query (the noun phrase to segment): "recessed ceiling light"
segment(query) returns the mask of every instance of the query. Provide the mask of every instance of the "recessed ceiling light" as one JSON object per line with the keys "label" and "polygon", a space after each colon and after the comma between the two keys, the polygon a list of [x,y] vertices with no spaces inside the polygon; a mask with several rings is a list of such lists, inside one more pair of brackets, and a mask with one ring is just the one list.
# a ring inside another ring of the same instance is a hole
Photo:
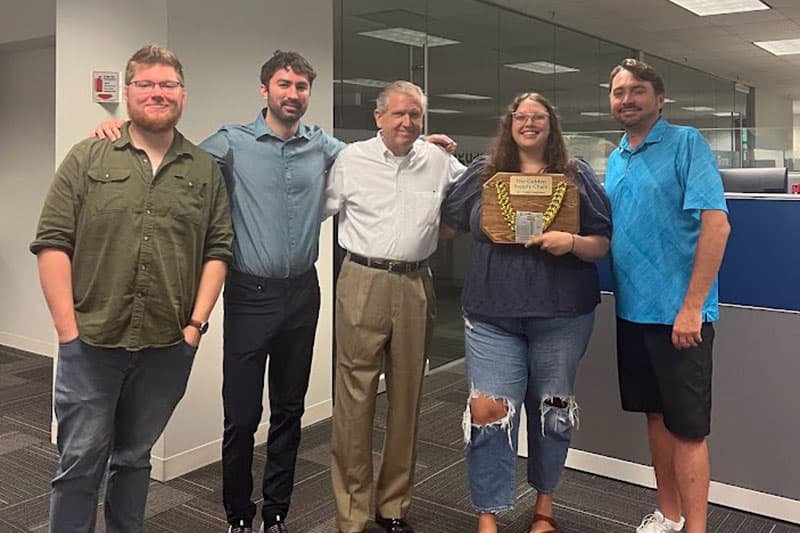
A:
{"label": "recessed ceiling light", "polygon": [[800,53],[800,39],[789,39],[785,40],[778,40],[753,42],[753,44],[777,56],[797,54]]}
{"label": "recessed ceiling light", "polygon": [[583,111],[585,112],[580,112],[580,115],[590,117],[597,117],[608,116],[608,113],[595,111]]}
{"label": "recessed ceiling light", "polygon": [[737,117],[741,114],[738,112],[715,112],[711,114],[719,117]]}
{"label": "recessed ceiling light", "polygon": [[759,0],[669,0],[673,3],[699,16],[706,16],[735,13],[766,10],[771,8]]}
{"label": "recessed ceiling light", "polygon": [[714,108],[705,106],[687,106],[685,107],[681,107],[681,110],[682,109],[693,112],[703,112],[714,111]]}
{"label": "recessed ceiling light", "polygon": [[356,85],[365,87],[382,88],[387,86],[390,82],[379,80],[363,78],[352,78],[354,79],[334,80],[334,83]]}
{"label": "recessed ceiling light", "polygon": [[427,47],[432,47],[456,44],[460,42],[449,39],[402,27],[396,27],[372,31],[360,32],[357,34],[365,36],[413,46],[421,47],[427,43]]}
{"label": "recessed ceiling light", "polygon": [[427,110],[429,114],[463,114],[463,111],[451,109],[439,108],[430,108]]}
{"label": "recessed ceiling light", "polygon": [[480,95],[465,93],[446,93],[438,95],[438,96],[446,98],[474,101],[481,100],[490,100],[493,98],[488,96]]}
{"label": "recessed ceiling light", "polygon": [[503,66],[510,68],[541,74],[555,74],[575,72],[579,72],[579,69],[567,66],[560,65],[545,61],[535,61],[531,62],[515,63],[506,64]]}

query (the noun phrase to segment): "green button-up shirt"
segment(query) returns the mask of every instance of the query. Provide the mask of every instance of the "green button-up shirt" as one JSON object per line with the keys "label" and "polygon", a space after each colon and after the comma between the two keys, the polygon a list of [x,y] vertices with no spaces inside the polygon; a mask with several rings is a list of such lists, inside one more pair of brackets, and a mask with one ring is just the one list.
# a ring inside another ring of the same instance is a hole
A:
{"label": "green button-up shirt", "polygon": [[59,249],[71,256],[74,305],[80,338],[90,345],[135,350],[173,345],[183,340],[182,332],[192,312],[203,263],[211,259],[231,261],[232,231],[228,199],[223,178],[213,159],[178,133],[155,175],[145,152],[133,147],[126,123],[120,139],[115,142],[88,139],[74,146],[60,166],[45,202],[35,239],[29,248],[35,254],[44,249]]}

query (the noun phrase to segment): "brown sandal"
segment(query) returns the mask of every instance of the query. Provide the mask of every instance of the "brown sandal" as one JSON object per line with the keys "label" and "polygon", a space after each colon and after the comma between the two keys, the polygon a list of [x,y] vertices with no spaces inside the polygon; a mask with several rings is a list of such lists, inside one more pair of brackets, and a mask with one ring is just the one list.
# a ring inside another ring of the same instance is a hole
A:
{"label": "brown sandal", "polygon": [[558,527],[556,522],[551,516],[547,516],[542,514],[536,513],[534,516],[532,525],[539,521],[543,521],[552,526],[552,529],[546,530],[541,533],[558,533]]}

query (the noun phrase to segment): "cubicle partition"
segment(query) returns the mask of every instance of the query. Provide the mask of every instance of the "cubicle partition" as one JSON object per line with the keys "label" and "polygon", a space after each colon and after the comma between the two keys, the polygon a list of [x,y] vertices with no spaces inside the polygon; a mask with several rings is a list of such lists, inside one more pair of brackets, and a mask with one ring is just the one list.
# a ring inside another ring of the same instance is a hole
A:
{"label": "cubicle partition", "polygon": [[[800,524],[800,395],[800,195],[760,195],[726,194],[732,230],[720,274],[720,319],[715,326],[712,432],[708,442],[713,463],[710,501]],[[575,432],[567,465],[571,467],[643,485],[654,486],[647,441],[644,415],[621,412],[616,370],[614,298],[607,263],[601,266],[604,291],[589,349],[581,365],[576,388],[580,410],[581,428]],[[521,449],[525,452],[524,439],[521,435]]]}

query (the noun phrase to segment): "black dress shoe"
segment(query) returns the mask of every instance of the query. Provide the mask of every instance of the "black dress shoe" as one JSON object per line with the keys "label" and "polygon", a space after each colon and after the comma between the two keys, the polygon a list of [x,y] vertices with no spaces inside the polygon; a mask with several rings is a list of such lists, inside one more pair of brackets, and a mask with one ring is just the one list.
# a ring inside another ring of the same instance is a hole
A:
{"label": "black dress shoe", "polygon": [[388,533],[414,533],[413,529],[408,522],[400,518],[385,518],[377,514],[375,518],[376,523],[384,529]]}

